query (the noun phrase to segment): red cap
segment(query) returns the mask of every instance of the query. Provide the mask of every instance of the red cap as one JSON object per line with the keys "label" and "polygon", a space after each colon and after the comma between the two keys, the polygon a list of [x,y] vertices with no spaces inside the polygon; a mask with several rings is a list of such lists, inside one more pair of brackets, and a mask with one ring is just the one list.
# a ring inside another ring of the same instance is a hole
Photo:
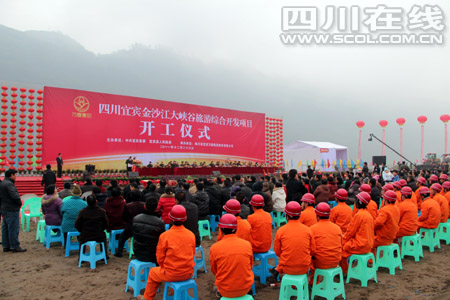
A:
{"label": "red cap", "polygon": [[360,192],[364,192],[371,193],[371,189],[370,185],[366,184],[362,184],[359,189]]}
{"label": "red cap", "polygon": [[301,212],[301,207],[299,203],[295,201],[292,201],[288,202],[284,210],[285,214],[292,217],[299,216],[300,216]]}
{"label": "red cap", "polygon": [[444,189],[450,190],[450,181],[445,181],[442,185]]}
{"label": "red cap", "polygon": [[264,202],[264,197],[262,195],[256,194],[257,195],[253,195],[249,203],[251,205],[257,207],[263,207],[265,205]]}
{"label": "red cap", "polygon": [[428,187],[421,187],[419,190],[419,194],[421,195],[426,194],[430,194],[430,191]]}
{"label": "red cap", "polygon": [[174,205],[169,213],[169,218],[173,221],[186,221],[187,217],[186,213],[186,209],[181,205]]}
{"label": "red cap", "polygon": [[392,185],[393,187],[400,190],[402,188],[401,184],[397,181],[395,182],[393,182]]}
{"label": "red cap", "polygon": [[315,203],[315,197],[314,195],[310,193],[306,193],[306,195],[305,193],[301,199],[301,201],[308,203]]}
{"label": "red cap", "polygon": [[433,174],[432,174],[429,179],[430,181],[437,182],[438,180],[438,179],[437,175]]}
{"label": "red cap", "polygon": [[362,203],[367,205],[370,202],[371,198],[370,194],[369,194],[366,192],[361,192],[357,195],[356,196]]}
{"label": "red cap", "polygon": [[419,177],[417,180],[418,183],[425,185],[426,183],[426,179],[423,177]]}
{"label": "red cap", "polygon": [[230,214],[226,213],[228,214],[225,214],[220,218],[218,226],[220,228],[237,229],[237,219],[234,215]]}
{"label": "red cap", "polygon": [[401,179],[398,181],[402,187],[406,186],[407,185],[407,181],[405,179]]}
{"label": "red cap", "polygon": [[321,202],[316,206],[315,211],[316,215],[324,217],[329,217],[330,215],[330,207],[327,203],[323,202]]}
{"label": "red cap", "polygon": [[386,201],[391,202],[395,202],[397,199],[397,194],[393,191],[385,191],[387,192],[383,194],[385,195],[383,196]]}
{"label": "red cap", "polygon": [[448,180],[448,175],[446,174],[441,174],[439,178],[440,179],[444,180]]}
{"label": "red cap", "polygon": [[431,188],[432,189],[437,192],[441,192],[442,188],[442,186],[440,184],[436,183],[432,185]]}
{"label": "red cap", "polygon": [[228,213],[235,214],[239,214],[241,211],[241,207],[240,202],[234,199],[229,199],[223,207],[224,210]]}
{"label": "red cap", "polygon": [[404,195],[412,195],[412,189],[408,186],[406,186],[401,189],[401,194]]}
{"label": "red cap", "polygon": [[338,189],[335,194],[335,197],[341,200],[347,200],[348,196],[348,192],[344,189],[340,188],[342,189]]}

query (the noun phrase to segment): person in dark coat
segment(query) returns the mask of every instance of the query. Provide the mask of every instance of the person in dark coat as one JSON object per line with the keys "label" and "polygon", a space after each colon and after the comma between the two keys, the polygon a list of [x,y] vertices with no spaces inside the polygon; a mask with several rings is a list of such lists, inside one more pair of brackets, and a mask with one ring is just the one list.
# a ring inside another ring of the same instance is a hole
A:
{"label": "person in dark coat", "polygon": [[80,210],[79,214],[75,222],[75,227],[80,233],[79,239],[80,245],[89,241],[95,241],[99,243],[104,243],[106,250],[108,247],[106,237],[104,230],[108,227],[108,222],[105,210],[104,210],[97,205],[95,195],[89,195],[86,199],[88,206]]}
{"label": "person in dark coat", "polygon": [[181,205],[186,209],[187,219],[183,224],[183,225],[195,235],[196,243],[196,247],[200,246],[201,242],[199,231],[198,220],[198,208],[195,204],[190,202],[186,200],[186,195],[189,194],[188,189],[187,191],[183,191],[176,194],[175,197],[177,204]]}
{"label": "person in dark coat", "polygon": [[62,172],[63,160],[61,156],[61,153],[58,153],[58,155],[56,159],[57,165],[57,177],[60,178],[62,177]]}
{"label": "person in dark coat", "polygon": [[305,194],[308,192],[302,182],[298,180],[298,174],[296,170],[292,168],[289,172],[289,178],[286,184],[286,203],[292,201],[294,197],[298,198],[299,199]]}
{"label": "person in dark coat", "polygon": [[204,220],[208,219],[209,209],[209,198],[208,193],[204,191],[204,187],[203,183],[199,182],[196,186],[197,190],[193,196],[192,199],[192,203],[196,204],[198,208],[198,219],[200,220]]}
{"label": "person in dark coat", "polygon": [[371,199],[377,203],[377,205],[379,205],[381,196],[381,193],[377,186],[377,181],[373,178],[372,177],[369,181],[369,185],[371,186],[371,191],[370,196],[371,194]]}
{"label": "person in dark coat", "polygon": [[132,224],[134,217],[144,212],[145,208],[145,204],[141,200],[141,194],[139,190],[134,190],[129,193],[130,200],[131,202],[127,204],[124,209],[122,217],[126,224],[124,230],[120,235],[118,241],[118,248],[115,256],[122,257],[122,254],[125,243],[132,235]]}
{"label": "person in dark coat", "polygon": [[161,194],[156,191],[157,186],[149,181],[147,187],[145,188],[143,192],[144,194],[144,198],[147,199],[150,197],[154,197],[159,201]]}
{"label": "person in dark coat", "polygon": [[160,236],[165,230],[165,224],[155,211],[158,201],[155,197],[150,197],[146,199],[145,210],[140,214],[133,218],[132,227],[132,231],[134,239],[133,247],[135,258],[140,261],[147,262],[154,262],[157,266],[156,249]]}
{"label": "person in dark coat", "polygon": [[159,187],[160,186],[157,190],[157,192],[161,195],[165,193],[165,188],[167,184],[166,180],[165,179],[161,179],[159,183]]}
{"label": "person in dark coat", "polygon": [[101,189],[97,186],[95,186],[92,191],[92,194],[94,194],[97,200],[97,205],[102,208],[104,208],[105,203],[107,198],[107,195],[103,193],[101,193]]}
{"label": "person in dark coat", "polygon": [[183,186],[182,192],[184,192],[185,193],[186,201],[191,202],[192,202],[192,195],[189,191],[190,187],[190,184],[188,183],[184,183]]}
{"label": "person in dark coat", "polygon": [[245,195],[242,191],[238,191],[236,194],[235,199],[240,202],[241,206],[241,210],[240,217],[243,219],[247,219],[247,218],[250,213],[250,207],[246,204],[245,203],[246,200]]}
{"label": "person in dark coat", "polygon": [[222,210],[222,206],[220,204],[221,199],[220,196],[220,191],[214,186],[213,182],[209,181],[206,181],[205,193],[206,192],[207,192],[209,199],[209,214],[212,215],[220,215]]}
{"label": "person in dark coat", "polygon": [[120,194],[120,189],[117,187],[112,190],[112,197],[106,199],[105,205],[105,209],[108,219],[108,226],[107,230],[109,231],[113,230],[122,229],[125,227],[125,223],[122,217],[123,213],[126,203],[124,198]]}
{"label": "person in dark coat", "polygon": [[65,182],[63,188],[64,186],[63,190],[59,191],[59,198],[63,199],[67,197],[72,196],[72,187],[70,182]]}
{"label": "person in dark coat", "polygon": [[222,208],[228,200],[231,199],[231,189],[232,189],[230,180],[226,179],[223,184],[223,187],[221,191],[220,192],[220,204]]}
{"label": "person in dark coat", "polygon": [[330,192],[330,188],[329,188],[327,179],[322,179],[321,183],[323,183],[317,187],[314,192],[315,199],[315,203],[316,205],[321,202],[323,202],[328,203],[329,199]]}
{"label": "person in dark coat", "polygon": [[333,176],[329,176],[327,180],[328,180],[328,186],[330,190],[329,194],[329,198],[328,201],[335,201],[335,192],[337,191],[338,187],[337,183],[335,181]]}
{"label": "person in dark coat", "polygon": [[94,186],[91,179],[90,180],[89,178],[85,180],[85,184],[82,186],[81,187],[82,193],[84,193],[89,192],[93,190]]}
{"label": "person in dark coat", "polygon": [[45,194],[45,190],[48,186],[53,184],[54,186],[56,183],[56,177],[55,173],[51,170],[51,165],[47,164],[49,165],[46,165],[46,169],[43,174],[41,184],[41,186],[44,186],[44,192]]}

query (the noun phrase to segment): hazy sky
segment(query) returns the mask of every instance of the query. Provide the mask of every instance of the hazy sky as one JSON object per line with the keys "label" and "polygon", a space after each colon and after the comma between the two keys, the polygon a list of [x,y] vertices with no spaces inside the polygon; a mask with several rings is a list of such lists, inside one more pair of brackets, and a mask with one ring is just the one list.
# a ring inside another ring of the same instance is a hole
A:
{"label": "hazy sky", "polygon": [[[284,118],[286,143],[296,140],[328,141],[349,146],[351,158],[356,158],[358,133],[355,121],[364,120],[363,159],[368,160],[371,156],[381,154],[381,144],[366,142],[369,132],[382,136],[378,121],[385,119],[389,121],[387,132],[387,142],[398,149],[399,126],[394,122],[397,117],[406,117],[405,134],[405,155],[414,161],[420,157],[420,127],[416,117],[422,114],[427,115],[425,152],[437,152],[440,156],[444,149],[444,131],[439,116],[444,113],[450,114],[450,48],[447,41],[444,46],[285,46],[280,42],[281,24],[281,7],[286,6],[317,6],[321,12],[326,5],[349,6],[364,3],[364,7],[373,7],[379,4],[408,9],[414,4],[423,5],[427,4],[440,5],[446,16],[445,25],[449,27],[450,5],[449,0],[423,1],[370,0],[364,1],[327,1],[323,0],[281,1],[266,0],[250,1],[199,1],[195,0],[163,1],[126,1],[106,0],[86,1],[46,0],[12,1],[0,0],[0,24],[19,30],[35,30],[58,31],[76,40],[88,50],[100,54],[109,53],[127,48],[136,43],[169,50],[201,61],[206,64],[227,67],[244,73],[250,71],[273,79],[274,88],[291,87],[293,91],[304,90],[309,92],[280,99],[273,99],[273,103],[255,103],[257,110],[272,116]],[[308,101],[314,103],[320,108],[313,111],[302,109]],[[388,161],[399,159],[388,151]],[[211,105],[225,106],[212,100]],[[449,40],[448,29],[444,39]]]}

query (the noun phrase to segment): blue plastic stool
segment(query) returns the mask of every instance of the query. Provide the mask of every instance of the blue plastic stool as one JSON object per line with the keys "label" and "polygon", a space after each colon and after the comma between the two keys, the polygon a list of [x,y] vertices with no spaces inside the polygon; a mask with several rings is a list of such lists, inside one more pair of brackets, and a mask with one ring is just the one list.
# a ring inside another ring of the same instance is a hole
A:
{"label": "blue plastic stool", "polygon": [[[126,285],[125,292],[127,292],[130,286],[133,290],[133,297],[137,297],[140,293],[142,289],[145,289],[150,269],[156,266],[153,262],[142,262],[135,259],[130,261],[128,268],[127,280]],[[132,270],[134,270],[134,274],[132,274]]]}
{"label": "blue plastic stool", "polygon": [[[121,230],[111,230],[110,234],[109,243],[109,249],[112,255],[113,254],[114,256],[115,252],[115,251],[118,247],[118,237],[123,231],[123,229],[119,229]],[[126,252],[130,252],[128,241],[129,240],[125,241],[124,248],[128,251]]]}
{"label": "blue plastic stool", "polygon": [[[94,241],[90,241],[81,245],[80,251],[79,262],[79,267],[81,267],[81,262],[86,261],[90,262],[90,268],[95,270],[96,266],[96,262],[103,259],[105,263],[106,264],[107,264],[106,253],[106,251],[104,243],[98,243]],[[96,251],[96,245],[99,245],[97,244],[101,245],[101,250],[100,252]],[[89,247],[89,251],[88,253],[84,253],[84,249],[87,245]]]}
{"label": "blue plastic stool", "polygon": [[[195,264],[194,269],[194,273],[193,278],[197,278],[197,271],[202,268],[203,268],[204,272],[207,273],[206,265],[204,256],[204,252],[202,246],[198,246],[200,247],[196,247],[194,259]],[[201,254],[201,258],[197,258],[197,253],[200,252]]]}
{"label": "blue plastic stool", "polygon": [[39,220],[37,224],[36,235],[36,240],[39,240],[40,243],[43,243],[45,238],[45,224],[46,226],[45,220]]}
{"label": "blue plastic stool", "polygon": [[424,228],[420,228],[419,234],[421,237],[421,242],[422,246],[426,246],[429,247],[429,252],[434,252],[434,248],[437,246],[440,250],[440,242],[438,236],[438,230],[437,228],[431,229]]}
{"label": "blue plastic stool", "polygon": [[[261,261],[260,265],[255,266],[254,264],[253,269],[253,271],[254,275],[259,277],[261,285],[262,284],[266,284],[266,278],[271,277],[272,275],[269,270],[276,266],[278,264],[277,261],[277,257],[273,250],[269,250],[268,252],[260,253],[253,253],[254,261]],[[275,261],[275,265],[270,265],[268,261],[272,257]]]}
{"label": "blue plastic stool", "polygon": [[439,240],[444,240],[446,244],[446,245],[450,244],[450,223],[446,222],[444,223],[440,223],[438,229],[438,236]]}
{"label": "blue plastic stool", "polygon": [[70,256],[70,251],[80,250],[79,249],[79,243],[78,241],[74,242],[71,242],[71,238],[74,237],[78,236],[81,234],[77,231],[75,232],[67,232],[66,248],[65,252],[65,256],[68,257]]}
{"label": "blue plastic stool", "polygon": [[168,231],[170,228],[170,224],[165,224],[165,231]]}
{"label": "blue plastic stool", "polygon": [[[166,282],[165,285],[163,300],[198,300],[198,294],[196,282],[192,279],[190,279],[186,281],[174,282]],[[174,290],[174,292],[173,296],[169,296],[168,293],[168,289],[170,288]],[[192,289],[194,293],[194,297],[190,296],[188,293],[188,289]]]}
{"label": "blue plastic stool", "polygon": [[402,264],[400,251],[398,243],[393,243],[389,245],[377,247],[377,253],[376,266],[377,272],[380,267],[388,268],[391,275],[395,275],[395,270],[398,266],[402,271]]}
{"label": "blue plastic stool", "polygon": [[[49,249],[52,242],[56,242],[61,243],[64,248],[65,243],[64,238],[64,237],[61,226],[56,226],[46,225],[45,230],[45,234],[44,245],[45,245],[47,249]],[[55,230],[59,232],[53,233],[51,232]]]}
{"label": "blue plastic stool", "polygon": [[[345,291],[343,275],[342,269],[339,267],[335,268],[327,269],[316,269],[315,271],[313,284],[311,296],[311,300],[314,300],[315,295],[325,298],[329,300],[335,299],[337,296],[342,295],[342,298],[345,299]],[[319,283],[317,284],[318,275],[324,279]],[[339,282],[335,282],[334,278],[339,275]]]}
{"label": "blue plastic stool", "polygon": [[272,218],[272,227],[275,228],[276,228],[275,220],[275,216],[273,212],[270,212],[270,214]]}
{"label": "blue plastic stool", "polygon": [[254,281],[251,288],[252,292],[252,295],[255,296],[256,294],[255,281]]}
{"label": "blue plastic stool", "polygon": [[[280,290],[279,300],[290,300],[292,296],[295,296],[297,300],[309,300],[308,279],[307,274],[299,275],[291,275],[286,274],[282,278]],[[292,286],[296,286],[296,289],[293,289]]]}
{"label": "blue plastic stool", "polygon": [[221,216],[219,215],[210,215],[210,227],[212,232],[215,232],[218,226],[219,221]]}
{"label": "blue plastic stool", "polygon": [[[371,252],[367,254],[362,254],[354,255],[350,256],[349,261],[349,266],[346,283],[350,283],[349,282],[351,278],[357,279],[361,281],[361,287],[367,287],[368,280],[373,278],[376,283],[377,281],[376,267],[375,256]],[[373,263],[372,267],[368,267],[368,260],[372,260]],[[353,262],[357,260],[357,265],[353,268]]]}
{"label": "blue plastic stool", "polygon": [[404,259],[405,256],[412,256],[417,263],[420,259],[420,257],[424,258],[423,254],[423,250],[421,242],[421,239],[419,234],[415,234],[411,236],[403,236],[401,239],[401,259]]}

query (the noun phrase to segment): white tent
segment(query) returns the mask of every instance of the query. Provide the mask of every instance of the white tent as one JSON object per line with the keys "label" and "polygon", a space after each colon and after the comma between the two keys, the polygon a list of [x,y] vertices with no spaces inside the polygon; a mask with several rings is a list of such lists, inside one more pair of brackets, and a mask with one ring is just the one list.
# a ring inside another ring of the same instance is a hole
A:
{"label": "white tent", "polygon": [[[344,167],[346,165],[348,148],[347,147],[327,142],[297,141],[284,147],[284,157],[286,169],[295,169],[305,171],[309,162],[311,166],[313,161],[317,161],[316,168],[325,171],[334,171],[334,164],[338,166],[341,159]],[[329,162],[331,166],[327,166]],[[299,168],[300,163],[301,167]]]}

